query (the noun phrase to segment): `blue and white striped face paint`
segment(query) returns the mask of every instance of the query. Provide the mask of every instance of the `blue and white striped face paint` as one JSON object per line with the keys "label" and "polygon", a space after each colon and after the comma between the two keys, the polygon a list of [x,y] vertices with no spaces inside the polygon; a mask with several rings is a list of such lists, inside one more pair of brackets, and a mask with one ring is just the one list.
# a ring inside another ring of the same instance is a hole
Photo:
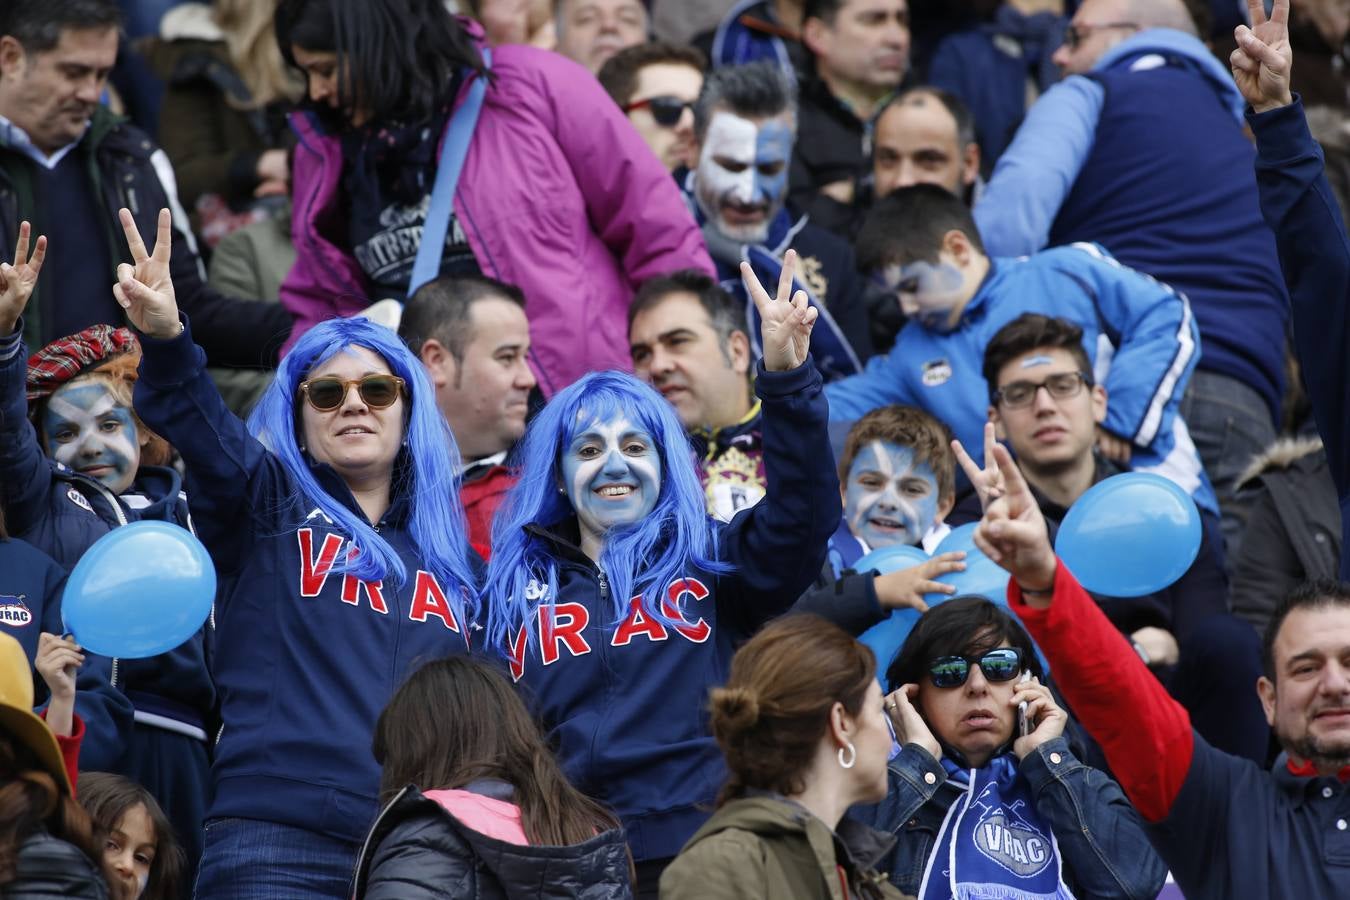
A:
{"label": "blue and white striped face paint", "polygon": [[912,449],[887,441],[874,440],[860,448],[851,464],[845,489],[844,515],[850,531],[873,549],[898,544],[917,545],[937,521],[938,487],[933,469],[925,462],[916,462]]}
{"label": "blue and white striped face paint", "polygon": [[602,421],[594,421],[574,438],[565,450],[560,461],[565,491],[577,515],[583,534],[601,539],[611,527],[631,524],[643,518],[654,508],[661,490],[661,461],[656,442],[648,432],[623,417]]}
{"label": "blue and white striped face paint", "polygon": [[794,137],[791,116],[784,114],[770,119],[750,120],[726,111],[718,111],[712,117],[702,144],[697,171],[696,197],[703,211],[726,237],[741,242],[759,242],[766,238],[770,222],[782,207],[786,193],[788,170]]}

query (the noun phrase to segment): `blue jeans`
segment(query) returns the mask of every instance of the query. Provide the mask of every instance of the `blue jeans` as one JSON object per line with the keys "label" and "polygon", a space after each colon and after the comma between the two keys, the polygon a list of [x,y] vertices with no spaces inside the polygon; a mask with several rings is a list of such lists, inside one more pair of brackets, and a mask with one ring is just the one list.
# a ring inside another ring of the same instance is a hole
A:
{"label": "blue jeans", "polygon": [[1271,412],[1260,394],[1237,379],[1209,371],[1195,370],[1179,408],[1219,501],[1226,560],[1235,560],[1251,497],[1239,498],[1235,496],[1236,481],[1256,455],[1262,454],[1277,438]]}
{"label": "blue jeans", "polygon": [[330,900],[347,896],[359,849],[358,845],[292,826],[243,818],[210,819],[205,825],[203,850],[194,891],[194,900],[305,900],[311,898]]}

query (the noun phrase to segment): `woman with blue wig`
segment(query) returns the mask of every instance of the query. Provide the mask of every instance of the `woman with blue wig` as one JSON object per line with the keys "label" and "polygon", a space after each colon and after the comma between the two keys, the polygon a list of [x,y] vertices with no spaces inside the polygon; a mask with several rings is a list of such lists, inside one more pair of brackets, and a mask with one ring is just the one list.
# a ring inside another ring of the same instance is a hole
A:
{"label": "woman with blue wig", "polygon": [[191,514],[218,570],[219,588],[208,641],[223,723],[214,746],[214,798],[207,812],[196,898],[343,896],[364,834],[377,809],[380,770],[369,749],[377,716],[416,662],[467,650],[475,579],[458,502],[454,443],[419,363],[389,329],[356,317],[316,325],[286,356],[246,426],[228,411],[204,370],[204,356],[177,307],[169,274],[170,214],[162,210],[154,253],[149,255],[126,210],[121,216],[135,265],[120,265],[115,295],[143,337],[144,349],[135,402],[145,421],[176,445],[186,465]]}
{"label": "woman with blue wig", "polygon": [[827,433],[828,410],[818,373],[806,352],[815,315],[802,292],[790,297],[795,255],[789,252],[776,298],[771,298],[745,266],[741,273],[761,313],[764,356],[758,365],[755,389],[762,402],[766,497],[727,524],[710,520],[682,424],[671,405],[652,388],[618,372],[592,373],[556,395],[530,427],[522,446],[522,476],[496,517],[485,592],[487,644],[507,653],[511,675],[531,696],[572,782],[620,813],[637,866],[639,895],[654,895],[661,870],[706,819],[725,774],[723,759],[708,729],[707,690],[725,680],[733,650],[767,619],[785,610],[815,578],[841,509]]}

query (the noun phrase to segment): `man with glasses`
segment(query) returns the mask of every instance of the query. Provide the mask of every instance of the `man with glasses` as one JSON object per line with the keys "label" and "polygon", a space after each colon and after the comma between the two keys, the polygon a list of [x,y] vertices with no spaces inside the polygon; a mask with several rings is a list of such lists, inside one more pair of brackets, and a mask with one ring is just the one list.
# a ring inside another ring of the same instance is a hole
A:
{"label": "man with glasses", "polygon": [[1190,300],[1206,346],[1181,408],[1222,505],[1224,535],[1231,558],[1245,518],[1245,504],[1234,495],[1235,482],[1252,457],[1274,442],[1284,386],[1285,337],[1289,302],[1270,232],[1258,207],[1252,143],[1243,135],[1243,100],[1229,72],[1196,36],[1196,27],[1182,0],[1083,0],[1054,59],[1069,77],[1042,94],[1002,156],[974,212],[981,232],[992,254],[1014,256],[1077,241],[1097,242],[1124,264],[1168,283]]}
{"label": "man with glasses", "polygon": [[880,271],[909,318],[888,355],[874,357],[863,374],[826,386],[832,421],[850,422],[878,406],[897,403],[919,406],[946,422],[960,442],[980,456],[989,389],[980,374],[986,346],[1002,326],[1031,310],[1062,316],[1083,328],[1083,346],[1111,394],[1102,423],[1094,428],[1096,445],[1108,458],[1168,477],[1195,497],[1203,509],[1218,510],[1177,407],[1199,353],[1199,336],[1186,299],[1159,282],[1120,265],[1096,245],[1083,244],[1053,249],[1020,260],[987,256],[969,209],[958,197],[935,185],[914,185],[880,200],[870,213],[859,236],[858,252],[864,271]]}
{"label": "man with glasses", "polygon": [[611,57],[601,68],[598,75],[601,85],[625,114],[652,151],[672,173],[681,167],[693,167],[694,126],[693,107],[702,86],[706,60],[698,50],[662,43],[648,43],[625,49]]}
{"label": "man with glasses", "polygon": [[[982,365],[989,391],[988,426],[1012,450],[1043,515],[1058,526],[1075,500],[1097,482],[1127,470],[1125,466],[1095,451],[1095,431],[1107,412],[1108,390],[1096,382],[1083,343],[1083,330],[1070,321],[1027,312],[1001,328],[988,344]],[[1212,549],[1217,533],[1211,526],[1214,538],[1204,535],[1200,552],[1190,569],[1173,585],[1148,596],[1125,598],[1093,596],[1112,622],[1130,640],[1139,656],[1189,713],[1194,727],[1215,747],[1263,766],[1268,752],[1269,730],[1251,686],[1260,675],[1260,645],[1254,628],[1228,613],[1226,585],[1221,562]],[[982,471],[960,452],[957,456],[982,497],[998,479],[997,469],[986,453],[986,468]]]}

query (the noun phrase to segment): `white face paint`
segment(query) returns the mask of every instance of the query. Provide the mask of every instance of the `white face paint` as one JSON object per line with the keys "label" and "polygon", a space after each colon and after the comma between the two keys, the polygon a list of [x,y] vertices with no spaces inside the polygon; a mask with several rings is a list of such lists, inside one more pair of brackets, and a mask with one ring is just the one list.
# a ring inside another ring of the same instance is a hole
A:
{"label": "white face paint", "polygon": [[595,421],[575,436],[563,453],[561,468],[567,494],[577,515],[582,531],[592,537],[602,537],[610,528],[635,522],[647,515],[655,506],[661,487],[661,464],[658,449],[651,435],[625,418],[620,417],[604,422]]}
{"label": "white face paint", "polygon": [[872,548],[903,544],[916,545],[937,521],[938,486],[935,473],[927,463],[916,463],[913,450],[887,441],[875,440],[860,448],[851,465],[845,490],[844,515],[851,532]]}
{"label": "white face paint", "polygon": [[917,320],[926,328],[942,333],[953,331],[959,321],[960,314],[970,297],[966,295],[965,278],[961,270],[951,261],[940,257],[938,263],[934,264],[924,261],[917,261],[903,267],[892,265],[883,269],[883,276],[888,286],[897,292],[902,309],[907,317]]}
{"label": "white face paint", "polygon": [[91,380],[77,380],[60,387],[49,399],[43,411],[43,429],[49,456],[73,470],[97,479],[119,495],[131,488],[140,462],[140,447],[137,428],[131,410],[119,402],[105,384]]}
{"label": "white face paint", "polygon": [[761,242],[767,235],[769,224],[782,206],[786,191],[788,166],[794,137],[790,118],[787,114],[756,122],[725,111],[717,111],[710,121],[701,147],[697,173],[696,197],[703,211],[729,239],[746,242]]}

